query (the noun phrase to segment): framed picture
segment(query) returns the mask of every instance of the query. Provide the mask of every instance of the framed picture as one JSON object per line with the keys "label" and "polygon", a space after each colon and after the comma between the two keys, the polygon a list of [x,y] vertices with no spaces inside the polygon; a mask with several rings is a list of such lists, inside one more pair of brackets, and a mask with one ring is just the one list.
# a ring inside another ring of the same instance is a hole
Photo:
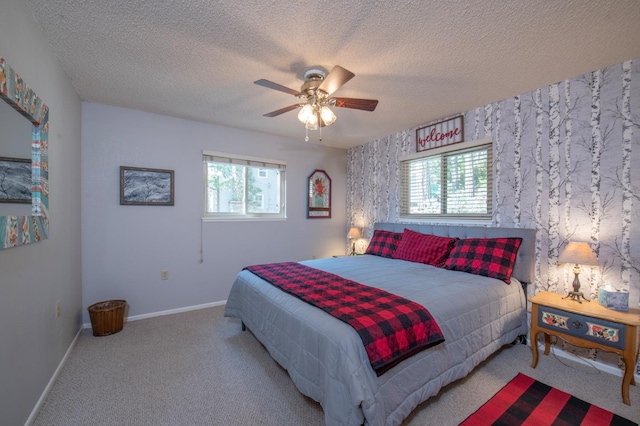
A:
{"label": "framed picture", "polygon": [[174,170],[169,170],[120,166],[120,205],[141,205],[174,206]]}
{"label": "framed picture", "polygon": [[308,177],[308,213],[307,218],[331,218],[331,179],[327,173],[323,170],[316,170]]}
{"label": "framed picture", "polygon": [[13,203],[32,204],[32,176],[31,159],[12,158],[6,157],[0,157],[0,203]]}

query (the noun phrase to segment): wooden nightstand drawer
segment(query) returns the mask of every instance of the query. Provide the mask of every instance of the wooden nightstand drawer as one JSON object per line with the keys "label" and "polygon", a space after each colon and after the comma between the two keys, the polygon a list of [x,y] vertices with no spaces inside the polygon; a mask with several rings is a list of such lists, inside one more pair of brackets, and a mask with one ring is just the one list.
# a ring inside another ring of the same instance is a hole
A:
{"label": "wooden nightstand drawer", "polygon": [[542,328],[553,330],[560,331],[567,335],[573,336],[605,345],[623,350],[625,349],[626,339],[626,327],[616,323],[604,320],[560,310],[544,306],[540,306],[538,310],[538,325]]}

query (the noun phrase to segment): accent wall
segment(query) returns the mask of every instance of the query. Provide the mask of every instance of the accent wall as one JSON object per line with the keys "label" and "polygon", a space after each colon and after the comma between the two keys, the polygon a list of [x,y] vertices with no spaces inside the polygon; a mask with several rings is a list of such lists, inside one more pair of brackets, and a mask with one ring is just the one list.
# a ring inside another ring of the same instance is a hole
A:
{"label": "accent wall", "polygon": [[[640,209],[640,174],[631,167],[640,161],[640,59],[634,59],[464,112],[464,140],[492,137],[494,152],[494,210],[492,226],[533,228],[537,230],[535,271],[537,280],[528,287],[531,294],[544,290],[563,293],[571,289],[572,265],[557,264],[559,254],[568,241],[588,241],[600,262],[599,267],[583,267],[581,275],[582,290],[588,298],[597,298],[598,288],[606,283],[629,292],[630,306],[640,307]],[[416,152],[414,127],[348,150],[347,223],[366,228],[365,237],[371,237],[374,222],[400,222],[400,178],[399,157]],[[640,363],[635,372],[640,375]],[[588,355],[595,359],[595,351]]]}

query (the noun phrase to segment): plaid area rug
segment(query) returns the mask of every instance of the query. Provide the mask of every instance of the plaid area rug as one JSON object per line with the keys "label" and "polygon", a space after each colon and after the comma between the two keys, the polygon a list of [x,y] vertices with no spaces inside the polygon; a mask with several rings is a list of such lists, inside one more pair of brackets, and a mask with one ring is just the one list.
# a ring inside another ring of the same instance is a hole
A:
{"label": "plaid area rug", "polygon": [[478,410],[466,419],[460,426],[509,425],[563,426],[584,425],[619,425],[624,426],[637,424],[601,408],[595,406],[535,380],[520,373]]}

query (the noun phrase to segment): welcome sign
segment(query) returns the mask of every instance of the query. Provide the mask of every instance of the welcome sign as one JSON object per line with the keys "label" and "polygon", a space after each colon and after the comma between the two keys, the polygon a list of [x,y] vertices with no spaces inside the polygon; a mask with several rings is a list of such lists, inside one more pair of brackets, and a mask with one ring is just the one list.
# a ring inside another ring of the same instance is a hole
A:
{"label": "welcome sign", "polygon": [[461,115],[426,126],[416,129],[416,151],[418,152],[434,148],[464,141],[464,133],[463,116]]}

